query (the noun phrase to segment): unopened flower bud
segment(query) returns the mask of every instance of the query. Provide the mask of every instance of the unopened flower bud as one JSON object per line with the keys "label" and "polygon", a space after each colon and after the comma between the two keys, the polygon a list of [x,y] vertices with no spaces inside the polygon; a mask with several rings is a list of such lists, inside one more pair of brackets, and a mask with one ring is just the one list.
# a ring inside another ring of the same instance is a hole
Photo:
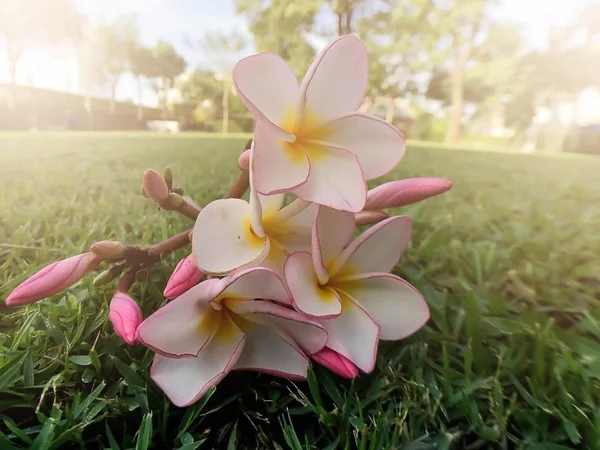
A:
{"label": "unopened flower bud", "polygon": [[137,303],[127,294],[118,290],[111,300],[108,317],[112,324],[116,334],[128,344],[132,345],[138,342],[137,330],[143,319],[142,313]]}
{"label": "unopened flower bud", "polygon": [[250,150],[245,150],[240,156],[238,160],[238,166],[239,166],[241,170],[248,171],[249,169]]}
{"label": "unopened flower bud", "polygon": [[160,204],[164,202],[168,199],[169,193],[169,189],[166,182],[160,174],[156,170],[152,169],[147,169],[143,174],[143,187],[148,196],[153,199],[156,203]]}
{"label": "unopened flower bud", "polygon": [[116,241],[100,241],[92,244],[91,249],[94,253],[106,259],[120,259],[124,257],[125,251],[127,247],[126,245],[120,242]]}
{"label": "unopened flower bud", "polygon": [[174,193],[169,193],[168,196],[168,200],[169,204],[175,208],[179,208],[182,207],[185,202],[185,201],[181,195]]}
{"label": "unopened flower bud", "polygon": [[194,255],[192,254],[179,262],[168,281],[164,291],[165,298],[169,299],[173,299],[188,291],[192,287],[196,285],[201,280],[204,275],[204,273],[197,268]]}
{"label": "unopened flower bud", "polygon": [[108,283],[112,281],[120,275],[123,269],[123,266],[113,266],[108,269],[102,272],[95,277],[92,284],[96,287],[98,287]]}
{"label": "unopened flower bud", "polygon": [[448,180],[437,178],[412,178],[385,183],[368,191],[365,209],[378,209],[398,207],[409,205],[440,194],[450,190],[452,186],[452,182]]}
{"label": "unopened flower bud", "polygon": [[357,367],[352,362],[342,355],[328,347],[326,347],[311,356],[318,363],[335,373],[345,378],[350,379],[358,377],[359,373]]}
{"label": "unopened flower bud", "polygon": [[169,190],[171,190],[173,186],[173,175],[172,170],[170,166],[168,166],[164,169],[163,174],[163,178]]}
{"label": "unopened flower bud", "polygon": [[72,285],[98,266],[103,259],[92,252],[88,252],[55,262],[47,266],[26,280],[14,289],[7,298],[5,304],[8,306],[19,306],[35,302],[51,296],[60,292]]}

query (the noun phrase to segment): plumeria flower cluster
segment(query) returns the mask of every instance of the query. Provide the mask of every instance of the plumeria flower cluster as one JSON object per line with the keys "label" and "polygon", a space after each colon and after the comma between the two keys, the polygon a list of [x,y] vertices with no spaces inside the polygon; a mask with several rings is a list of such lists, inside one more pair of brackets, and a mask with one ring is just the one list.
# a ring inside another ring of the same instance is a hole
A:
{"label": "plumeria flower cluster", "polygon": [[[174,186],[170,170],[163,176],[149,169],[144,175],[144,193],[164,209],[175,210],[196,220],[192,230],[145,249],[105,240],[92,246],[90,252],[53,263],[14,289],[5,302],[16,307],[59,293],[104,262],[115,263],[95,279],[108,282],[124,273],[109,306],[109,318],[117,334],[128,344],[141,343],[156,353],[150,375],[176,406],[190,405],[233,370],[254,370],[292,379],[305,379],[311,359],[347,379],[374,370],[379,340],[399,340],[417,331],[429,318],[429,309],[419,291],[392,272],[409,242],[413,224],[407,216],[389,217],[383,209],[407,205],[450,190],[451,182],[430,177],[393,181],[367,191],[366,181],[391,171],[403,156],[406,142],[395,127],[373,116],[357,112],[366,90],[368,70],[366,49],[360,40],[352,35],[340,37],[321,52],[300,85],[287,64],[276,55],[262,53],[241,60],[233,70],[234,87],[257,121],[253,142],[237,161],[244,174],[226,197],[201,208]],[[151,264],[170,252],[191,242],[193,252],[176,266],[163,294],[170,301],[143,320],[141,310],[128,291],[134,280],[143,281]],[[359,225],[373,225],[356,238],[355,231]],[[240,198],[249,185],[249,201]]]}

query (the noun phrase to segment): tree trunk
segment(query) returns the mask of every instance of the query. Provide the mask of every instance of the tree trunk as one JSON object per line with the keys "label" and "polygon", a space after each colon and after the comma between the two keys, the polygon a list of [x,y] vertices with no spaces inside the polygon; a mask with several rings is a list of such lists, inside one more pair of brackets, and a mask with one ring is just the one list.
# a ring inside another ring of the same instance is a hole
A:
{"label": "tree trunk", "polygon": [[222,122],[222,133],[227,134],[228,132],[229,110],[229,81],[228,76],[224,76],[223,81],[223,92],[222,107],[223,111]]}
{"label": "tree trunk", "polygon": [[87,126],[88,130],[93,130],[94,128],[94,124],[92,106],[92,98],[90,94],[88,93],[85,98],[84,105],[85,111],[86,109],[87,119]]}
{"label": "tree trunk", "polygon": [[454,144],[461,138],[461,124],[463,112],[464,90],[464,70],[463,59],[459,55],[455,60],[452,72],[451,106],[450,118],[445,139],[445,143]]}
{"label": "tree trunk", "polygon": [[116,90],[118,82],[118,77],[114,79],[111,85],[111,92],[110,109],[111,115],[115,116],[116,112]]}
{"label": "tree trunk", "polygon": [[144,118],[142,102],[142,81],[140,75],[136,76],[137,92],[137,101],[138,99],[137,108],[137,119],[140,124],[143,122]]}
{"label": "tree trunk", "polygon": [[344,29],[343,16],[341,12],[340,14],[338,14],[337,20],[338,36],[342,36],[344,33]]}
{"label": "tree trunk", "polygon": [[346,18],[345,16],[346,21],[345,34],[349,34],[352,33],[352,27],[351,27],[353,11],[352,12],[352,8],[349,4],[347,7],[346,14]]}
{"label": "tree trunk", "polygon": [[386,116],[385,120],[389,123],[391,124],[393,121],[395,114],[395,106],[393,97],[387,97],[387,101]]}

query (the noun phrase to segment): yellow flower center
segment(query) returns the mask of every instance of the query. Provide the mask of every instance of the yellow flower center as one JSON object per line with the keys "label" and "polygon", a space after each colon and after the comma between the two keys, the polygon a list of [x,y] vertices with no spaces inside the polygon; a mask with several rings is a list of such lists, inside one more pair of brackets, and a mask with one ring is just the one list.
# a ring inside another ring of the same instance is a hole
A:
{"label": "yellow flower center", "polygon": [[304,152],[308,154],[312,162],[321,158],[325,155],[325,147],[320,143],[327,141],[331,131],[328,126],[324,125],[319,116],[315,114],[305,107],[302,117],[298,120],[297,114],[294,108],[289,108],[281,124],[281,128],[289,133],[294,135],[295,139],[294,142],[284,142],[284,147],[290,159],[295,162],[300,163],[304,161]]}

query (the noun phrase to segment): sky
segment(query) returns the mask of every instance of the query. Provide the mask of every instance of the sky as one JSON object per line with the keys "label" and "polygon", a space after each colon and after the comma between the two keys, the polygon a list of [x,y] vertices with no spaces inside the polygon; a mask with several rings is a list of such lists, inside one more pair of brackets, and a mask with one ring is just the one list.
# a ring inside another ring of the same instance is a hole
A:
{"label": "sky", "polygon": [[[248,25],[244,18],[235,14],[234,0],[76,0],[77,8],[95,24],[110,23],[120,16],[131,16],[135,18],[139,29],[140,38],[144,44],[152,45],[159,39],[164,39],[172,43],[175,47],[188,61],[190,69],[209,64],[210,58],[199,49],[193,47],[190,43],[196,44],[204,34],[213,31],[227,32],[234,30],[248,35]],[[545,42],[548,25],[568,21],[581,6],[595,0],[502,0],[498,15],[521,23],[523,32],[530,46],[539,47]],[[77,66],[73,57],[59,51],[52,54],[46,52],[30,52],[19,65],[19,83],[70,91],[77,91]],[[135,83],[131,76],[123,76],[117,90],[117,97],[123,100],[135,98]],[[143,96],[143,103],[151,105],[157,101],[151,90],[146,89]],[[8,81],[8,73],[2,62],[4,58],[0,49],[0,81]],[[318,49],[327,43],[321,39],[314,37],[309,42]],[[254,50],[249,47],[246,53],[250,53]]]}

